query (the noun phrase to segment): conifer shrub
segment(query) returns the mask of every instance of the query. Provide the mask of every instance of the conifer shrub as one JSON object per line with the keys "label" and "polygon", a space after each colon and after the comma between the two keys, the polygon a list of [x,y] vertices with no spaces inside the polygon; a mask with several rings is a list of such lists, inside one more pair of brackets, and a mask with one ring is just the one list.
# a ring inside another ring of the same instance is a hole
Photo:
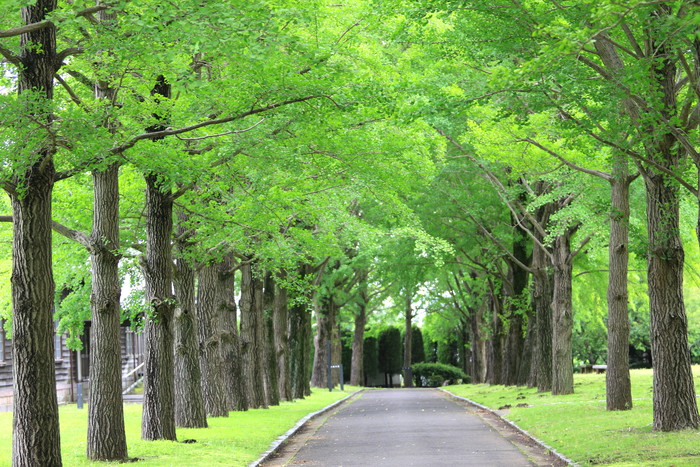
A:
{"label": "conifer shrub", "polygon": [[439,363],[417,363],[412,366],[413,377],[416,387],[438,387],[450,383],[468,382],[468,377],[460,368],[450,365]]}

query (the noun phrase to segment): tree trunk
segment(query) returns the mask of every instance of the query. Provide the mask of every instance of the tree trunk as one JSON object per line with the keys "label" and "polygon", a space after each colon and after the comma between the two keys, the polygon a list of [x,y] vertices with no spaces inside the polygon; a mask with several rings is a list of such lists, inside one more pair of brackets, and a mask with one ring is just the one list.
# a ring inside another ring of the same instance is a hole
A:
{"label": "tree trunk", "polygon": [[628,410],[632,408],[631,384],[629,369],[629,355],[630,325],[628,313],[628,290],[627,283],[628,277],[629,237],[628,239],[630,209],[629,202],[629,180],[626,157],[617,157],[613,164],[613,177],[611,181],[612,207],[610,219],[609,266],[609,283],[607,292],[608,314],[608,352],[606,376],[606,410]]}
{"label": "tree trunk", "polygon": [[279,405],[280,401],[280,394],[278,384],[278,362],[275,349],[274,328],[275,280],[271,273],[266,273],[264,281],[263,302],[263,344],[265,347],[266,362],[265,369],[265,383],[267,398],[270,405]]}
{"label": "tree trunk", "polygon": [[[55,172],[53,158],[56,150],[48,140],[33,153],[35,158],[16,182],[22,185],[21,193],[10,192],[13,216],[13,262],[11,279],[13,307],[13,436],[12,459],[13,466],[61,466],[60,439],[55,379],[53,308],[55,288],[52,269],[51,206]],[[36,94],[37,98],[49,101],[53,98],[53,76],[56,70],[56,52],[55,27],[52,26],[20,35],[19,94]],[[21,9],[24,24],[40,22],[56,9],[56,0],[38,0],[35,4]],[[33,118],[50,125],[51,115],[40,115],[28,104],[27,111]]]}
{"label": "tree trunk", "polygon": [[287,291],[284,287],[276,286],[276,291],[273,306],[273,323],[274,345],[275,355],[277,359],[278,377],[278,389],[281,400],[289,401],[293,400],[290,375],[289,376],[290,364],[289,359],[290,355],[289,346],[289,321]]}
{"label": "tree trunk", "polygon": [[470,377],[473,384],[485,383],[486,379],[486,364],[487,346],[482,331],[484,329],[483,314],[484,307],[487,306],[487,301],[484,299],[479,307],[474,309],[470,308],[469,322],[470,330],[470,344],[471,370]]}
{"label": "tree trunk", "polygon": [[530,305],[527,311],[527,323],[525,339],[523,345],[523,353],[519,370],[517,384],[519,386],[526,386],[530,388],[536,387],[536,373],[533,369],[532,363],[535,352],[537,336],[536,331],[537,327],[536,320],[536,316],[534,312],[534,308]]}
{"label": "tree trunk", "polygon": [[222,326],[221,336],[222,342],[223,374],[224,385],[226,389],[227,410],[247,411],[248,405],[243,376],[243,369],[240,354],[240,346],[237,322],[237,309],[235,301],[235,276],[233,255],[229,254],[219,263],[217,293],[217,300]]}
{"label": "tree trunk", "polygon": [[335,306],[333,302],[333,297],[323,294],[317,298],[316,317],[316,333],[314,339],[314,353],[313,368],[311,380],[311,386],[319,388],[328,388],[328,367],[330,355],[328,353],[328,349],[329,345],[332,341],[333,328],[335,327]]}
{"label": "tree trunk", "polygon": [[146,174],[147,238],[146,256],[143,266],[147,302],[150,306],[144,331],[145,343],[144,396],[142,423],[142,439],[147,440],[176,440],[174,413],[173,315],[174,311],[172,292],[172,272],[171,247],[172,225],[172,198],[169,190],[164,188],[155,174]]}
{"label": "tree trunk", "polygon": [[[541,245],[545,238],[536,230],[535,235],[536,241],[533,246],[532,261],[533,280],[532,301],[535,310],[536,332],[536,343],[533,354],[532,366],[536,373],[536,384],[539,393],[551,391],[552,385],[552,314],[553,292],[553,276],[549,254]],[[549,203],[537,209],[535,213],[536,219],[540,226],[544,227],[548,224],[550,216],[555,212],[555,203]],[[546,189],[538,186],[538,193],[543,193]]]}
{"label": "tree trunk", "polygon": [[217,417],[228,417],[227,392],[224,382],[224,367],[222,343],[222,336],[224,329],[223,318],[220,313],[218,298],[218,276],[219,268],[218,263],[202,266],[198,276],[197,313],[198,337],[200,353],[200,366],[202,374],[202,390],[205,408],[208,416]]}
{"label": "tree trunk", "polygon": [[[185,257],[188,246],[188,240],[184,239],[177,242],[178,257],[175,262],[174,285],[177,306],[174,319],[174,352],[175,380],[179,382],[175,386],[175,422],[177,427],[196,428],[203,428],[208,426],[202,392],[202,384],[197,337],[197,328],[195,304],[195,272]],[[184,235],[186,230],[184,226],[178,224],[177,233],[178,238]],[[184,220],[185,215],[180,215],[179,219]]]}
{"label": "tree trunk", "polygon": [[501,300],[491,283],[488,299],[491,316],[491,335],[488,344],[488,356],[486,382],[490,384],[502,384],[501,378],[502,374],[503,333],[503,326],[501,316]]}
{"label": "tree trunk", "polygon": [[554,279],[552,329],[552,395],[573,394],[573,388],[572,330],[573,326],[572,287],[572,258],[570,244],[570,240],[575,228],[569,228],[555,239],[553,252],[554,256]]}
{"label": "tree trunk", "polygon": [[93,224],[91,238],[93,245],[91,252],[92,276],[90,352],[90,386],[88,412],[87,457],[92,460],[123,460],[127,458],[127,447],[124,423],[121,377],[120,300],[121,288],[118,267],[120,258],[118,254],[119,244],[119,169],[117,164],[112,164],[106,170],[93,172],[94,192]]}
{"label": "tree trunk", "polygon": [[366,293],[365,296],[361,296],[357,311],[354,318],[354,330],[352,348],[351,373],[350,384],[356,386],[364,386],[364,346],[366,319]]}
{"label": "tree trunk", "polygon": [[[683,294],[684,252],[679,232],[679,196],[677,183],[671,178],[650,168],[645,175],[647,198],[648,240],[648,281],[650,305],[650,326],[653,367],[653,425],[655,430],[668,431],[688,428],[697,429],[700,424],[692,374],[688,342],[687,323]],[[651,68],[663,101],[662,117],[666,121],[674,121],[676,106],[676,76],[675,55],[664,31],[665,25],[664,19],[671,14],[671,6],[661,3],[654,14],[655,20],[660,26],[654,30],[657,36],[648,41],[647,55],[655,58],[655,66]],[[663,122],[659,120],[652,142],[647,145],[647,157],[672,172],[681,164],[680,144]]]}
{"label": "tree trunk", "polygon": [[[93,223],[91,238],[92,290],[91,305],[90,384],[88,417],[87,457],[92,460],[124,460],[128,457],[124,423],[121,375],[120,302],[121,287],[118,270],[119,260],[119,163],[113,163],[104,170],[92,171],[94,191]],[[111,105],[116,92],[107,81],[97,80],[94,87],[95,98]],[[110,25],[116,22],[116,14],[111,11],[99,11],[96,17],[101,24]],[[103,124],[110,133],[114,133],[114,126],[107,118]]]}
{"label": "tree trunk", "polygon": [[[653,377],[654,429],[668,431],[699,427],[698,412],[691,369],[687,333],[687,320],[683,298],[683,272],[684,254],[679,233],[679,204],[677,188],[663,175],[654,175],[646,178],[649,249],[648,258],[648,279],[650,306],[650,322],[652,357],[654,370]],[[668,164],[671,168],[677,164]]]}
{"label": "tree trunk", "polygon": [[403,365],[404,371],[404,387],[414,387],[411,369],[412,360],[412,326],[413,310],[411,305],[412,299],[411,293],[407,291],[407,294],[405,300],[405,321]]}
{"label": "tree trunk", "polygon": [[241,315],[241,341],[242,357],[244,368],[244,378],[248,403],[250,408],[260,408],[266,406],[261,359],[260,338],[259,331],[261,327],[262,296],[261,281],[253,276],[252,266],[249,262],[245,262],[241,267],[241,296],[239,304]]}
{"label": "tree trunk", "polygon": [[[292,397],[295,399],[303,399],[309,392],[309,372],[310,348],[309,344],[310,334],[310,313],[307,305],[301,297],[294,297],[291,301],[292,305],[289,309],[289,337],[291,338],[289,348],[290,355],[289,359],[290,363],[290,382],[292,390]],[[304,266],[299,268],[299,274],[302,278],[307,272],[308,268]]]}

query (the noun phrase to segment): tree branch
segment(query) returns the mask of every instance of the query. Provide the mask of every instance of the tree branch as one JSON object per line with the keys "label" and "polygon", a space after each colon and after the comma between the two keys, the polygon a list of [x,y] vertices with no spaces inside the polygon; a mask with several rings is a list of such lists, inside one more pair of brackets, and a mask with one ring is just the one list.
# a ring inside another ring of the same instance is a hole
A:
{"label": "tree branch", "polygon": [[119,153],[134,146],[139,141],[148,139],[150,140],[189,132],[204,127],[226,123],[242,119],[248,116],[266,112],[277,108],[296,103],[304,102],[324,96],[311,95],[287,100],[262,107],[256,108],[234,115],[217,119],[213,119],[177,129],[168,129],[160,131],[145,133],[137,136],[119,146],[111,148],[110,152],[115,153]]}
{"label": "tree branch", "polygon": [[13,54],[10,50],[0,46],[0,54],[10,63],[14,64],[15,66],[19,66],[21,65],[21,61],[19,57]]}
{"label": "tree branch", "polygon": [[[90,237],[84,233],[76,230],[71,229],[55,221],[51,221],[52,226],[52,230],[71,240],[75,241],[85,247],[91,252],[95,247],[94,243]],[[0,216],[0,222],[13,222],[13,216],[9,215]]]}

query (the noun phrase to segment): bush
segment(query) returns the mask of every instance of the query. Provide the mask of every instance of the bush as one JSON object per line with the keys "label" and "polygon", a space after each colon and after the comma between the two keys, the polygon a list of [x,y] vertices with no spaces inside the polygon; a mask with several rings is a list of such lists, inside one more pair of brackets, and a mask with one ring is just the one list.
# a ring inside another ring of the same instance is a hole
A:
{"label": "bush", "polygon": [[459,379],[467,383],[468,377],[460,368],[450,365],[438,363],[418,363],[411,366],[416,387],[438,387],[444,385],[446,381],[456,383]]}

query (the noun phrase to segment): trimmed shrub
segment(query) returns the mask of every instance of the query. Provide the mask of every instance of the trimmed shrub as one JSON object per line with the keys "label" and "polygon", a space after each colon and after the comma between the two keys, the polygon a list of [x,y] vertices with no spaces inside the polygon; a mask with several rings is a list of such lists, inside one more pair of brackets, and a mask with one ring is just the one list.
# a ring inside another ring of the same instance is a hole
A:
{"label": "trimmed shrub", "polygon": [[365,375],[369,378],[374,378],[379,373],[378,358],[378,340],[374,337],[366,337],[364,341],[364,352],[363,354],[364,364],[363,363]]}
{"label": "trimmed shrub", "polygon": [[401,344],[401,334],[399,329],[395,327],[389,327],[384,329],[379,333],[378,340],[378,357],[379,371],[388,374],[397,374],[401,371],[403,360],[403,350]]}
{"label": "trimmed shrub", "polygon": [[456,383],[459,379],[464,382],[468,382],[468,377],[460,368],[450,365],[438,363],[419,363],[412,365],[413,379],[417,387],[436,387],[443,386],[447,380],[452,383]]}

